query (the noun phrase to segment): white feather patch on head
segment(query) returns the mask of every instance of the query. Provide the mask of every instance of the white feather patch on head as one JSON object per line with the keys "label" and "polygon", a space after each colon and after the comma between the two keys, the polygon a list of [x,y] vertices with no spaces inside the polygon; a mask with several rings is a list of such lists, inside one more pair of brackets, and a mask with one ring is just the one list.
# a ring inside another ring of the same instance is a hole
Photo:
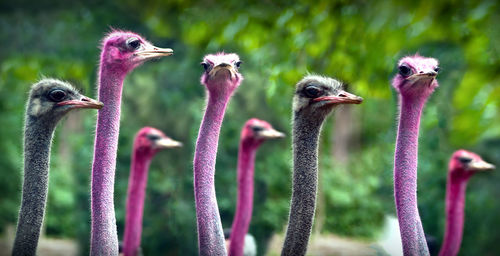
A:
{"label": "white feather patch on head", "polygon": [[41,104],[40,99],[37,98],[32,100],[31,105],[30,115],[35,116],[37,116],[38,115],[41,108]]}

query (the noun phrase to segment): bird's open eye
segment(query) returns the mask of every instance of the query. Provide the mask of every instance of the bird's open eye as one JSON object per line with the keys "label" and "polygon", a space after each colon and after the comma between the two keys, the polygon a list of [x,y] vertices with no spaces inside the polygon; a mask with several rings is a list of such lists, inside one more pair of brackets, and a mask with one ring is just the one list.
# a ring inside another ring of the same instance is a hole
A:
{"label": "bird's open eye", "polygon": [[55,89],[51,91],[50,91],[48,95],[48,96],[51,100],[55,102],[59,102],[65,99],[67,94],[66,93],[65,91],[59,89]]}
{"label": "bird's open eye", "polygon": [[440,68],[441,67],[435,67],[434,70],[435,72],[439,72]]}
{"label": "bird's open eye", "polygon": [[129,39],[128,39],[126,43],[128,48],[132,50],[136,50],[141,46],[141,42],[138,38],[134,37],[133,37]]}
{"label": "bird's open eye", "polygon": [[465,157],[461,157],[458,159],[461,163],[466,164],[470,163],[472,160],[473,159]]}
{"label": "bird's open eye", "polygon": [[308,85],[304,90],[305,95],[308,97],[312,98],[316,98],[322,95],[322,90],[318,87],[314,85]]}
{"label": "bird's open eye", "polygon": [[160,136],[155,134],[148,134],[146,135],[148,139],[152,141],[156,141],[156,140],[160,139]]}
{"label": "bird's open eye", "polygon": [[403,65],[399,66],[399,74],[401,74],[401,75],[406,77],[411,75],[412,73],[412,69],[408,66],[405,64],[401,64]]}
{"label": "bird's open eye", "polygon": [[237,61],[235,64],[236,67],[239,68],[240,68],[240,66],[242,63],[242,61]]}
{"label": "bird's open eye", "polygon": [[209,70],[210,66],[208,63],[204,62],[200,63],[201,66],[203,66],[204,70],[207,71]]}
{"label": "bird's open eye", "polygon": [[264,128],[260,126],[253,126],[252,129],[253,132],[260,132],[264,130]]}

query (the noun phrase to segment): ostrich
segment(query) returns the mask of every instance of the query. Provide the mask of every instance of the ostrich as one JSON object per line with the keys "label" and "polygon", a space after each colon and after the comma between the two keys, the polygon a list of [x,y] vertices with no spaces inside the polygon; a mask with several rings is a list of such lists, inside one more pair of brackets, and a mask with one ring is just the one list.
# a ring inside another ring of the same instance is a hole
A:
{"label": "ostrich", "polygon": [[207,88],[208,94],[208,100],[204,116],[200,127],[195,149],[194,162],[194,189],[196,205],[197,225],[199,249],[199,255],[225,255],[227,254],[224,242],[224,236],[216,199],[215,186],[214,182],[216,158],[219,135],[226,107],[234,91],[239,85],[244,77],[237,71],[241,63],[237,54],[218,53],[214,55],[210,54],[206,56],[201,64],[205,70],[201,78],[201,83]]}
{"label": "ostrich", "polygon": [[68,83],[53,79],[43,79],[32,86],[26,108],[24,135],[24,177],[21,208],[20,209],[15,240],[12,255],[35,255],[44,216],[48,187],[50,152],[51,144],[55,128],[60,119],[71,110],[79,108],[84,108],[99,109],[103,107],[102,103],[94,100],[82,95]]}
{"label": "ostrich", "polygon": [[293,116],[292,120],[293,136],[293,184],[291,204],[287,231],[283,248],[281,255],[305,255],[312,227],[315,209],[317,188],[318,164],[318,142],[322,124],[326,117],[332,110],[336,106],[340,104],[361,104],[362,98],[346,92],[342,88],[342,83],[334,79],[326,77],[314,75],[308,75],[297,83],[295,94],[293,101]]}
{"label": "ostrich", "polygon": [[141,241],[143,211],[148,172],[150,163],[155,154],[159,151],[167,148],[180,147],[182,144],[168,137],[160,130],[150,127],[144,127],[136,134],[134,142],[132,159],[131,164],[131,172],[129,178],[129,183],[127,195],[126,210],[126,219],[124,235],[123,251],[125,256],[134,256],[138,255]]}
{"label": "ostrich", "polygon": [[405,57],[400,60],[398,66],[399,71],[394,78],[392,83],[399,94],[400,108],[399,124],[396,145],[394,163],[394,188],[395,200],[399,224],[402,240],[404,255],[429,255],[429,253],[424,234],[417,206],[417,172],[418,138],[420,118],[423,108],[428,98],[439,84],[435,78],[439,70],[437,59],[424,57],[417,55]]}
{"label": "ostrich", "polygon": [[[244,255],[244,247],[247,239],[245,239],[247,234],[252,215],[253,197],[254,185],[253,187],[254,175],[254,165],[256,152],[261,143],[268,139],[279,138],[284,137],[284,134],[273,129],[270,124],[262,120],[252,118],[246,122],[242,130],[241,135],[238,157],[238,171],[237,169],[238,194],[236,211],[231,230],[229,251],[229,255],[234,256],[240,256]],[[254,252],[245,255],[256,255],[255,250]]]}
{"label": "ostrich", "polygon": [[120,119],[121,95],[125,76],[136,67],[148,60],[163,56],[169,56],[174,52],[170,49],[162,49],[154,46],[136,34],[130,32],[114,31],[104,38],[102,48],[99,71],[99,81],[98,90],[99,98],[106,106],[99,112],[97,120],[93,164],[92,169],[91,192],[92,219],[91,228],[91,255],[117,255],[119,249],[114,208],[113,194]]}
{"label": "ostrich", "polygon": [[449,163],[449,168],[446,195],[446,226],[444,240],[441,248],[439,254],[441,256],[457,255],[459,251],[462,238],[464,221],[465,193],[468,180],[476,173],[480,171],[493,170],[495,166],[482,160],[482,158],[476,154],[463,150],[457,150],[452,156]]}

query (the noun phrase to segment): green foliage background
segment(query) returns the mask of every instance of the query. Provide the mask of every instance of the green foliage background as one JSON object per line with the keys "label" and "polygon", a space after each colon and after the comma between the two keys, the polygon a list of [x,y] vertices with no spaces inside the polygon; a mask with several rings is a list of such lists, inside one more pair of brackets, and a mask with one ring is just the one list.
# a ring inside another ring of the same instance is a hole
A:
{"label": "green foliage background", "polygon": [[[359,124],[359,146],[351,151],[347,165],[336,164],[332,156],[333,118],[325,125],[321,143],[321,184],[325,205],[321,211],[326,217],[321,231],[374,240],[381,229],[384,214],[395,214],[392,193],[392,167],[397,111],[397,98],[390,84],[397,60],[402,56],[417,52],[440,59],[439,87],[426,106],[421,125],[419,160],[419,207],[426,232],[442,240],[444,224],[444,198],[448,157],[459,147],[473,150],[498,166],[500,162],[500,43],[500,4],[496,1],[376,1],[209,1],[120,0],[102,3],[98,1],[21,1],[0,1],[0,116],[0,229],[16,222],[22,178],[22,135],[24,104],[30,84],[45,76],[60,78],[72,82],[89,96],[94,96],[100,39],[113,28],[132,30],[143,35],[156,45],[175,49],[175,55],[137,68],[125,81],[117,168],[115,201],[119,235],[123,232],[125,199],[133,135],[144,125],[155,126],[185,144],[183,148],[159,153],[152,163],[146,202],[142,247],[145,255],[193,255],[197,253],[195,216],[192,186],[192,159],[195,142],[205,103],[199,64],[204,54],[218,51],[237,52],[244,62],[241,71],[246,78],[228,107],[220,139],[216,178],[217,196],[224,226],[231,226],[236,197],[235,172],[240,128],[247,119],[256,117],[269,121],[278,129],[290,134],[290,109],[293,86],[304,74],[311,72],[337,77],[349,83],[349,90],[364,97],[364,103],[353,108]],[[47,236],[78,238],[84,255],[88,249],[90,216],[89,195],[95,113],[83,111],[74,113],[59,125],[52,153],[50,189],[45,223]],[[283,231],[288,215],[291,179],[290,167],[291,157],[289,137],[285,140],[268,142],[259,151],[256,167],[256,199],[250,232],[257,237],[261,254],[265,250],[266,242],[273,233]],[[468,187],[465,230],[461,255],[499,255],[500,232],[491,227],[500,225],[499,185],[500,173],[496,172],[474,176]]]}

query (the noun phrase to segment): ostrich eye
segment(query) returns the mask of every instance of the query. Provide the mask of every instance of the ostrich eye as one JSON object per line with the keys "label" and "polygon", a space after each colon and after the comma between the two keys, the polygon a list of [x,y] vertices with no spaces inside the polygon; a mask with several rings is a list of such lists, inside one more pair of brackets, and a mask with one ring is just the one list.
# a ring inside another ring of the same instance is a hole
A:
{"label": "ostrich eye", "polygon": [[312,98],[316,98],[322,95],[322,90],[318,87],[314,85],[310,85],[306,87],[304,91],[306,96]]}
{"label": "ostrich eye", "polygon": [[401,74],[403,76],[410,76],[412,73],[412,71],[410,67],[409,68],[406,64],[402,64],[404,65],[399,66],[399,74]]}
{"label": "ostrich eye", "polygon": [[434,70],[435,72],[439,72],[440,68],[441,67],[435,67]]}
{"label": "ostrich eye", "polygon": [[471,159],[472,158],[462,157],[458,159],[462,164],[467,164],[471,162],[473,160]]}
{"label": "ostrich eye", "polygon": [[50,99],[54,101],[55,102],[59,102],[66,98],[66,92],[62,90],[58,89],[56,89],[51,91],[50,91],[48,95]]}
{"label": "ostrich eye", "polygon": [[207,71],[209,70],[210,66],[208,63],[203,62],[199,64],[201,64],[202,67],[203,65],[204,70]]}
{"label": "ostrich eye", "polygon": [[154,134],[147,134],[147,138],[150,140],[155,141],[161,138],[159,137],[161,136]]}
{"label": "ostrich eye", "polygon": [[237,61],[235,64],[236,67],[239,68],[240,68],[240,66],[242,63],[242,61]]}
{"label": "ostrich eye", "polygon": [[259,126],[253,126],[252,129],[253,132],[260,132],[264,130],[264,128]]}
{"label": "ostrich eye", "polygon": [[136,50],[140,47],[141,43],[141,41],[137,38],[133,37],[133,38],[128,39],[126,43],[128,48],[132,50]]}

